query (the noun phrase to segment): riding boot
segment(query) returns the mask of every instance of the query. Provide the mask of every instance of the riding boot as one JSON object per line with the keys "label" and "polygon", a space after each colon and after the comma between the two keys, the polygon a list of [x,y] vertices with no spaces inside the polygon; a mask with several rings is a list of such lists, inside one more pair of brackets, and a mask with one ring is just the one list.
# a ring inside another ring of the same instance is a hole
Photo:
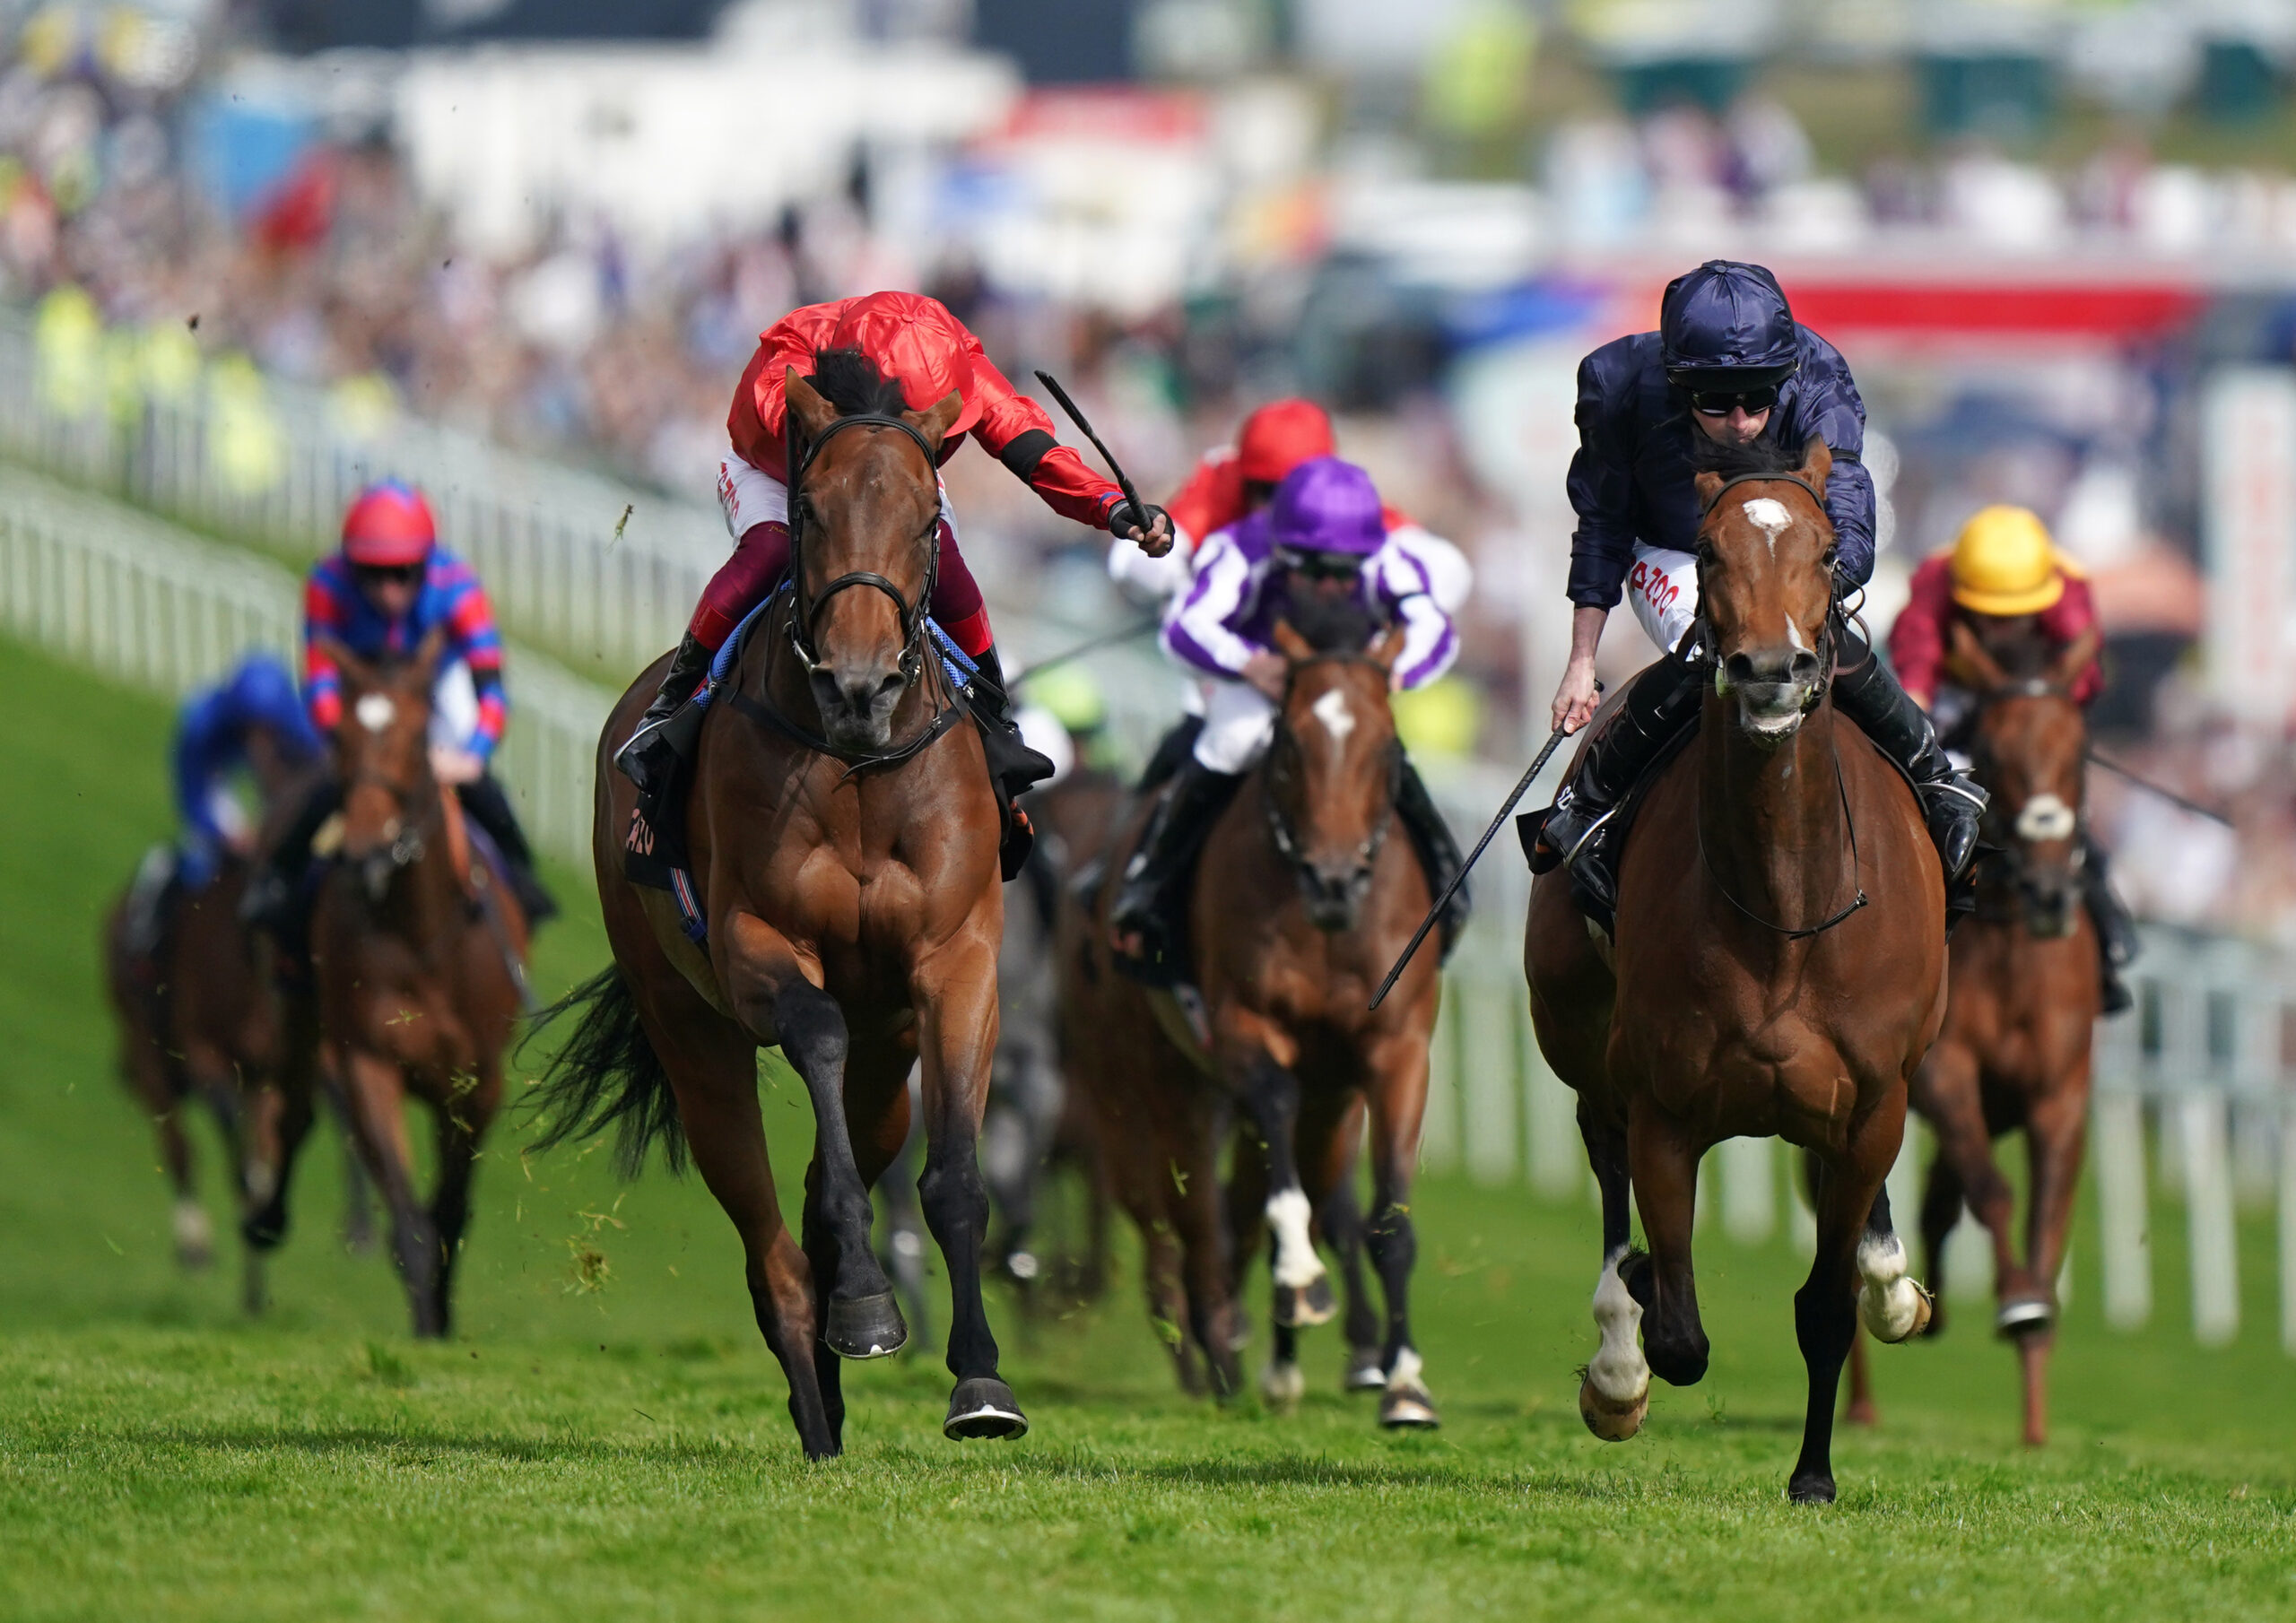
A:
{"label": "riding boot", "polygon": [[1004,837],[1000,851],[1001,871],[1008,882],[1022,871],[1034,841],[1034,828],[1018,802],[1034,785],[1056,773],[1055,763],[1026,743],[1012,714],[1011,700],[996,648],[992,643],[972,660],[978,673],[969,685],[970,705],[981,734],[988,772],[998,794],[1004,816]]}
{"label": "riding boot", "polygon": [[1152,986],[1171,986],[1185,974],[1185,930],[1177,916],[1182,884],[1212,824],[1235,792],[1242,776],[1214,771],[1190,756],[1164,791],[1125,873],[1123,886],[1111,910],[1111,931],[1119,942],[1136,935],[1141,946],[1137,956],[1119,950],[1119,962],[1128,974]]}
{"label": "riding boot", "polygon": [[684,706],[700,682],[708,676],[716,653],[689,630],[683,638],[657,694],[641,716],[633,734],[616,754],[615,765],[644,792],[657,793],[665,780],[674,752],[664,732],[666,725]]}
{"label": "riding boot", "polygon": [[312,843],[322,825],[342,806],[341,787],[330,778],[314,784],[294,818],[282,831],[276,845],[256,864],[243,892],[239,912],[242,922],[272,935],[283,949],[292,952],[299,950],[304,887],[312,857]]}
{"label": "riding boot", "polygon": [[[1463,855],[1443,816],[1436,807],[1415,768],[1406,759],[1403,762],[1396,795],[1396,810],[1423,870],[1432,896],[1439,896],[1462,868]],[[1470,909],[1469,888],[1462,882],[1443,908],[1440,923],[1442,951],[1446,959],[1456,945],[1465,927]]]}
{"label": "riding boot", "polygon": [[486,776],[457,786],[457,797],[465,814],[487,834],[505,860],[509,881],[530,928],[556,916],[561,909],[535,872],[535,857],[507,795],[497,780]]}
{"label": "riding boot", "polygon": [[1543,823],[1534,865],[1542,872],[1557,863],[1569,863],[1581,907],[1606,925],[1615,911],[1617,881],[1610,827],[1621,801],[1654,762],[1664,747],[1694,717],[1704,689],[1697,667],[1670,656],[1647,668],[1633,680],[1622,705],[1590,743],[1571,781],[1562,789]]}
{"label": "riding boot", "polygon": [[1202,733],[1205,724],[1202,715],[1185,716],[1161,736],[1135,787],[1144,792],[1154,789],[1169,781],[1192,755],[1196,742]]}
{"label": "riding boot", "polygon": [[2103,1013],[2109,1015],[2124,1011],[2135,1005],[2134,996],[2119,972],[2135,959],[2139,944],[2132,915],[2112,889],[2109,879],[2108,853],[2084,829],[2081,836],[2083,851],[2082,879],[2084,901],[2099,939]]}
{"label": "riding boot", "polygon": [[1888,667],[1869,649],[1862,661],[1835,676],[1832,693],[1838,709],[1858,725],[1870,740],[1904,770],[1915,787],[1929,832],[1942,859],[1948,891],[1965,869],[1976,845],[1988,794],[1969,774],[1955,766],[1940,743],[1928,717],[1904,690]]}

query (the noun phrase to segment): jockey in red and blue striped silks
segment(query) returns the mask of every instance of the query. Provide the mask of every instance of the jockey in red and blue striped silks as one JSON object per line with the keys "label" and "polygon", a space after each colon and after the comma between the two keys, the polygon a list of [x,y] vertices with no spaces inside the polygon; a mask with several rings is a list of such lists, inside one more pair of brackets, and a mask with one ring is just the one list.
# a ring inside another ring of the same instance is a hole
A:
{"label": "jockey in red and blue striped silks", "polygon": [[305,700],[313,724],[326,733],[341,720],[341,673],[319,644],[324,636],[365,658],[410,655],[435,626],[448,628],[441,670],[459,662],[467,667],[477,696],[477,719],[463,746],[483,760],[490,759],[503,734],[508,712],[502,685],[502,642],[487,595],[471,567],[443,547],[434,546],[424,562],[421,590],[404,615],[387,621],[360,589],[353,565],[340,551],[315,565],[305,587]]}

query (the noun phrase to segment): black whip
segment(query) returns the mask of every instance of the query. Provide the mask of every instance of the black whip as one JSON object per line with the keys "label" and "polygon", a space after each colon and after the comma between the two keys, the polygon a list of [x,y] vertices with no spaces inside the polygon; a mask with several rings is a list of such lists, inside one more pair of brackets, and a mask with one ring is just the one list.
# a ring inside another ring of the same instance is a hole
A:
{"label": "black whip", "polygon": [[1060,384],[1043,369],[1037,369],[1034,375],[1050,392],[1077,428],[1097,448],[1145,534],[1148,510],[1133,484],[1108,447]]}

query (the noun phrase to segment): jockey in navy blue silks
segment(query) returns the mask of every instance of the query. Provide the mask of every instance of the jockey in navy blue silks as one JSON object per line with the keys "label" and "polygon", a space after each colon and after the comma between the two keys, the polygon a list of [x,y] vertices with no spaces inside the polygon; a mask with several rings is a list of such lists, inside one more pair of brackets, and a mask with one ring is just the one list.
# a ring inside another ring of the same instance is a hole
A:
{"label": "jockey in navy blue silks", "polygon": [[[1836,596],[1847,595],[1870,577],[1874,554],[1874,497],[1870,475],[1861,463],[1866,412],[1844,358],[1822,337],[1795,321],[1781,287],[1766,267],[1714,260],[1672,282],[1663,296],[1660,331],[1622,337],[1589,353],[1578,369],[1576,419],[1582,442],[1569,471],[1568,490],[1577,516],[1568,592],[1574,607],[1570,658],[1552,706],[1552,725],[1577,731],[1596,710],[1595,655],[1605,617],[1625,591],[1642,626],[1671,656],[1692,625],[1697,611],[1696,538],[1702,517],[1693,482],[1699,435],[1723,447],[1768,442],[1797,450],[1813,438],[1824,440],[1834,458],[1824,497],[1837,542]],[[1640,673],[1545,820],[1539,839],[1544,855],[1570,864],[1581,898],[1606,918],[1615,905],[1615,855],[1606,834],[1620,800],[1698,709],[1702,687],[1698,665],[1668,656]],[[1944,754],[1927,720],[1878,658],[1867,656],[1834,678],[1834,702],[1912,778],[1951,884],[1969,861],[1986,796]]]}

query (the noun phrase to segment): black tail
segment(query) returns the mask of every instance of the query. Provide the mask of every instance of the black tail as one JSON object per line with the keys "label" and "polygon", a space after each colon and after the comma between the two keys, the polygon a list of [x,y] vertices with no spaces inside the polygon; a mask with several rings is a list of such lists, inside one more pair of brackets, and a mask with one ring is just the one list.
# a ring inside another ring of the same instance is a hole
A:
{"label": "black tail", "polygon": [[614,1167],[624,1177],[636,1176],[652,1143],[660,1141],[665,1163],[674,1175],[683,1172],[688,1158],[687,1143],[668,1076],[643,1028],[633,993],[617,964],[612,964],[538,1013],[525,1041],[531,1042],[561,1016],[580,1008],[580,1019],[550,1063],[526,1107],[527,1117],[544,1125],[532,1148],[540,1151],[617,1128]]}

